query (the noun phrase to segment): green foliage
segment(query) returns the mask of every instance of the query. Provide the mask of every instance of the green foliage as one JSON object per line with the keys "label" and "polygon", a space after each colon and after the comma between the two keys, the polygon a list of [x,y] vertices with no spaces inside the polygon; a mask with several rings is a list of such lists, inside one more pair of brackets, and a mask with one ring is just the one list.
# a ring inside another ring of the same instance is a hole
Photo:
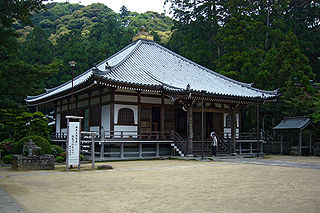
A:
{"label": "green foliage", "polygon": [[40,148],[40,154],[53,154],[52,152],[51,145],[47,139],[40,136],[32,135],[34,136],[27,136],[18,141],[14,149],[14,153],[18,154],[22,154],[24,144],[25,145],[31,139],[35,144],[36,145]]}
{"label": "green foliage", "polygon": [[60,155],[60,158],[61,156],[64,160],[65,162],[66,158],[66,152],[62,152]]}
{"label": "green foliage", "polygon": [[15,117],[15,121],[13,125],[14,130],[14,134],[13,137],[17,140],[19,140],[24,137],[30,135],[38,135],[47,139],[48,140],[50,139],[50,135],[51,129],[49,125],[48,127],[47,120],[43,114],[44,113],[38,112],[33,113],[23,112],[23,113]]}
{"label": "green foliage", "polygon": [[[320,61],[316,58],[319,54],[319,40],[320,36],[318,19],[320,12],[320,4],[310,0],[301,2],[293,1],[271,1],[265,0],[253,2],[249,0],[240,1],[230,0],[214,1],[210,0],[196,1],[174,0],[166,0],[172,4],[171,11],[176,20],[172,37],[168,44],[169,48],[199,63],[204,66],[215,70],[234,79],[249,83],[255,82],[254,86],[262,89],[271,90],[279,89],[281,95],[277,103],[265,104],[260,111],[265,115],[265,122],[271,127],[271,120],[279,121],[285,116],[297,116],[306,115],[312,118],[317,124],[320,120],[320,112],[319,103],[320,97],[319,90],[314,88],[310,83],[320,79]],[[248,131],[253,127],[250,122],[254,123],[255,114],[247,114],[245,125]]]}
{"label": "green foliage", "polygon": [[2,157],[2,160],[4,164],[12,164],[13,160],[13,155],[11,154],[7,155],[6,155]]}
{"label": "green foliage", "polygon": [[56,162],[60,163],[64,163],[65,161],[65,159],[63,157],[59,156],[57,156],[55,160]]}
{"label": "green foliage", "polygon": [[60,156],[61,154],[62,152],[63,154],[64,150],[61,146],[57,145],[51,145],[51,150],[53,155],[56,157]]}
{"label": "green foliage", "polygon": [[5,155],[12,154],[14,149],[15,143],[14,145],[14,140],[10,138],[8,139],[7,139],[1,142],[0,145],[1,155]]}

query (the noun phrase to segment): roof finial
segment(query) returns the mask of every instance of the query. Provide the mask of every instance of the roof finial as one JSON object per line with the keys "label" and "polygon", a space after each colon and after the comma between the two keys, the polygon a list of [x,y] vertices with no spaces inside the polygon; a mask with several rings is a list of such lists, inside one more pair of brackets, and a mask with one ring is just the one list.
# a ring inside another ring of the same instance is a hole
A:
{"label": "roof finial", "polygon": [[146,27],[145,26],[142,26],[139,28],[139,32],[132,38],[132,42],[133,42],[140,39],[149,40],[153,41],[154,39],[153,35],[150,35],[147,31]]}

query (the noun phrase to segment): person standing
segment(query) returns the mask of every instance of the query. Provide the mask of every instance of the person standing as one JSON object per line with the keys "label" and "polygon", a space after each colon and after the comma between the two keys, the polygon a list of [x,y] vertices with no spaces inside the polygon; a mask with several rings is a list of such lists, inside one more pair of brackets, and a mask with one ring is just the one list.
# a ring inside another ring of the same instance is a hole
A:
{"label": "person standing", "polygon": [[215,156],[217,156],[217,152],[218,140],[215,132],[211,132],[210,137],[212,138],[211,145],[212,152],[213,156],[217,157]]}

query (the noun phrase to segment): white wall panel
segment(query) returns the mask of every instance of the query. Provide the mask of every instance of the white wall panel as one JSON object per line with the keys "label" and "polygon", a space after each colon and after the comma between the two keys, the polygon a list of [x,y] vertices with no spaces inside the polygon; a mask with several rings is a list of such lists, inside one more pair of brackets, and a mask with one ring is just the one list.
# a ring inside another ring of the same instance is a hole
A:
{"label": "white wall panel", "polygon": [[137,103],[138,102],[138,98],[137,96],[123,95],[117,95],[116,93],[115,97],[115,101],[118,101],[131,102]]}
{"label": "white wall panel", "polygon": [[104,105],[103,107],[102,105],[101,118],[101,129],[104,131],[110,131],[110,105]]}
{"label": "white wall panel", "polygon": [[174,105],[175,102],[170,100],[171,99],[164,99],[164,104],[167,105]]}
{"label": "white wall panel", "polygon": [[137,135],[138,127],[136,126],[126,126],[120,125],[116,125],[114,126],[115,134],[115,138],[120,138],[121,136],[121,132],[119,131],[123,131],[123,136],[127,136],[124,138],[128,138],[130,134],[130,136],[134,137],[133,138],[137,137]]}
{"label": "white wall panel", "polygon": [[141,103],[146,103],[157,104],[161,104],[161,98],[149,97],[147,97],[141,96]]}
{"label": "white wall panel", "polygon": [[55,120],[56,126],[56,133],[60,133],[60,126],[61,118],[61,114],[56,114],[56,122]]}

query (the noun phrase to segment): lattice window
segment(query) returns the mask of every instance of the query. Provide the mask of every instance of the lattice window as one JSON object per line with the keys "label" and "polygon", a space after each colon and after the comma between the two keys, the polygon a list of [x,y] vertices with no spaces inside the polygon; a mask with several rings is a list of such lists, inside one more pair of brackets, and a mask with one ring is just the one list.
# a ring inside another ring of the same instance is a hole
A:
{"label": "lattice window", "polygon": [[133,110],[132,110],[128,108],[121,108],[118,113],[118,124],[127,125],[134,125],[134,114]]}
{"label": "lattice window", "polygon": [[231,128],[231,122],[232,124],[231,120],[231,116],[229,113],[226,117],[226,127]]}
{"label": "lattice window", "polygon": [[[231,128],[231,122],[232,124],[231,119],[231,114],[228,114],[226,117],[226,126],[224,127]],[[235,124],[237,122],[237,118],[235,115]]]}

